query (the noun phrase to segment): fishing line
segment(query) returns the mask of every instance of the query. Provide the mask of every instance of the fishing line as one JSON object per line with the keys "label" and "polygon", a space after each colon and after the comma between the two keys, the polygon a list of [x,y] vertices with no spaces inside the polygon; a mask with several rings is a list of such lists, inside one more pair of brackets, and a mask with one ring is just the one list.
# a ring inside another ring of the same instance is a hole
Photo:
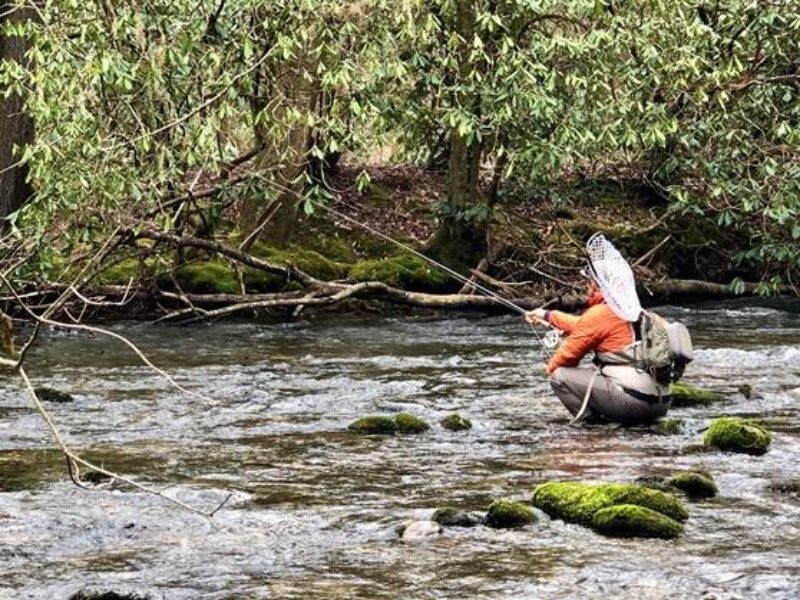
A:
{"label": "fishing line", "polygon": [[[528,311],[511,301],[501,296],[492,290],[468,278],[454,270],[407,245],[365,224],[318,201],[309,200],[315,205],[335,216],[359,227],[389,242],[410,253],[444,272],[459,281],[479,291],[510,309],[522,315],[526,315]],[[551,348],[555,345],[552,340],[553,336],[546,335],[544,341],[535,328],[532,328],[541,348],[552,354]]]}

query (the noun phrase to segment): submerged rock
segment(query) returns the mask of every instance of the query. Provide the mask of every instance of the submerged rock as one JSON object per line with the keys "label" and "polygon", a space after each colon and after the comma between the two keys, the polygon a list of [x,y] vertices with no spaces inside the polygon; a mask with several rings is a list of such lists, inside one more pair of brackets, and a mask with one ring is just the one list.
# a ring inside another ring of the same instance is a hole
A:
{"label": "submerged rock", "polygon": [[437,522],[430,520],[421,520],[419,521],[412,521],[403,525],[400,530],[400,538],[405,541],[413,541],[440,535],[442,531],[442,526]]}
{"label": "submerged rock", "polygon": [[626,504],[620,504],[598,510],[593,516],[591,525],[592,529],[604,535],[615,537],[637,537],[670,539],[678,537],[683,531],[683,525],[659,512],[638,505]]}
{"label": "submerged rock", "polygon": [[394,419],[386,416],[375,415],[359,418],[348,426],[348,430],[354,433],[369,435],[384,434],[392,434],[396,433],[398,428]]}
{"label": "submerged rock", "polygon": [[650,509],[679,522],[685,521],[688,517],[688,513],[682,502],[674,496],[665,492],[640,485],[615,483],[595,484],[576,482],[549,482],[536,487],[533,494],[533,504],[554,518],[591,527],[595,514],[600,510],[613,506],[630,504]]}
{"label": "submerged rock", "polygon": [[684,383],[680,382],[671,384],[672,407],[682,407],[709,404],[724,399],[724,395],[718,392],[704,389]]}
{"label": "submerged rock", "polygon": [[718,491],[717,487],[710,473],[697,471],[684,471],[674,473],[670,478],[666,480],[666,484],[671,487],[679,490],[684,493],[691,499],[711,498],[717,495]]}
{"label": "submerged rock", "polygon": [[638,477],[634,480],[633,484],[665,492],[669,492],[673,491],[667,482],[669,477],[661,475],[647,475]]}
{"label": "submerged rock", "polygon": [[452,431],[461,431],[471,429],[472,425],[471,421],[457,413],[454,413],[443,418],[440,422],[441,426],[446,429]]}
{"label": "submerged rock", "polygon": [[767,485],[767,490],[776,493],[798,497],[800,497],[800,479],[786,479],[788,480],[774,481]]}
{"label": "submerged rock", "polygon": [[484,521],[487,526],[495,528],[513,528],[520,527],[534,522],[538,519],[532,509],[523,503],[511,500],[503,499],[499,499],[492,502],[488,508],[487,514]]}
{"label": "submerged rock", "polygon": [[120,593],[112,591],[82,590],[69,597],[69,600],[149,600],[149,596],[143,596],[131,593]]}
{"label": "submerged rock", "polygon": [[761,399],[764,397],[749,384],[740,384],[737,389],[747,400],[756,399]]}
{"label": "submerged rock", "polygon": [[430,429],[430,426],[423,420],[409,413],[400,413],[396,415],[394,420],[396,427],[398,433],[407,434],[415,434],[422,433]]}
{"label": "submerged rock", "polygon": [[771,435],[765,428],[753,421],[737,417],[722,417],[712,421],[704,437],[704,445],[708,448],[712,447],[725,451],[744,453],[755,455],[762,455],[766,453],[771,442]]}
{"label": "submerged rock", "polygon": [[672,435],[680,432],[683,423],[682,419],[674,418],[663,418],[651,426],[651,430],[656,433],[664,435]]}
{"label": "submerged rock", "polygon": [[81,475],[81,480],[85,482],[91,483],[96,485],[110,480],[112,479],[112,477],[104,473],[94,470],[89,470]]}
{"label": "submerged rock", "polygon": [[74,401],[74,399],[70,394],[48,387],[39,387],[34,390],[38,398],[42,401],[56,403],[69,403]]}
{"label": "submerged rock", "polygon": [[480,524],[483,520],[481,516],[477,514],[464,511],[451,506],[448,506],[437,509],[433,515],[432,520],[446,527],[473,527]]}

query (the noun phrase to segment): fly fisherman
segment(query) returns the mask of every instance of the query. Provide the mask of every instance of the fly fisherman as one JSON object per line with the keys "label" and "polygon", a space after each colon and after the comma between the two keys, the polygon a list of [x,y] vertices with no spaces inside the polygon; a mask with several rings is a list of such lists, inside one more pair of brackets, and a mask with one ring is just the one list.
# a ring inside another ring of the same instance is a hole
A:
{"label": "fly fisherman", "polygon": [[[640,326],[641,307],[635,293],[632,270],[618,253],[611,259],[621,258],[624,267],[610,259],[590,260],[588,270],[582,271],[587,277],[587,309],[579,316],[553,310],[536,309],[525,314],[529,324],[547,324],[560,330],[567,335],[549,362],[546,369],[554,392],[573,416],[573,422],[586,418],[596,421],[609,420],[627,424],[650,422],[667,413],[671,400],[669,384],[659,384],[649,372],[643,369],[641,361],[642,349]],[[594,350],[594,366],[578,367],[581,359]],[[610,302],[606,299],[615,292],[617,297]]]}

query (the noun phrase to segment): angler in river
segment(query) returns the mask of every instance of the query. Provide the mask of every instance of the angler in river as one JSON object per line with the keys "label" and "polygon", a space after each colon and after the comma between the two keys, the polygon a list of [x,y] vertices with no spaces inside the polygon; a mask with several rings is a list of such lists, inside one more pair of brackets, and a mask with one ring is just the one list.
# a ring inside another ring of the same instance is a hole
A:
{"label": "angler in river", "polygon": [[[686,328],[679,324],[668,324],[658,316],[642,310],[635,290],[632,269],[604,236],[595,235],[586,245],[590,258],[585,274],[587,278],[587,309],[579,316],[553,310],[536,309],[526,314],[525,319],[532,324],[546,324],[568,334],[550,360],[546,369],[554,392],[574,418],[573,422],[585,419],[592,421],[609,420],[627,424],[647,423],[665,415],[671,403],[670,382],[680,377],[685,364],[691,360],[691,343]],[[591,350],[595,353],[593,367],[578,367],[580,362]]]}

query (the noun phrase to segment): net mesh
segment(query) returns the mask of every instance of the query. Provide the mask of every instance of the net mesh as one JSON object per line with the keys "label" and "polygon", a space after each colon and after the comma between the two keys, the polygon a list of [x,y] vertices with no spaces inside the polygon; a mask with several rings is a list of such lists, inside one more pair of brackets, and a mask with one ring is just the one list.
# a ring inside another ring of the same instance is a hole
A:
{"label": "net mesh", "polygon": [[588,240],[586,248],[590,261],[592,276],[597,283],[607,304],[619,317],[632,322],[638,319],[642,309],[636,291],[634,275],[631,267],[609,240],[599,233],[594,235]]}

